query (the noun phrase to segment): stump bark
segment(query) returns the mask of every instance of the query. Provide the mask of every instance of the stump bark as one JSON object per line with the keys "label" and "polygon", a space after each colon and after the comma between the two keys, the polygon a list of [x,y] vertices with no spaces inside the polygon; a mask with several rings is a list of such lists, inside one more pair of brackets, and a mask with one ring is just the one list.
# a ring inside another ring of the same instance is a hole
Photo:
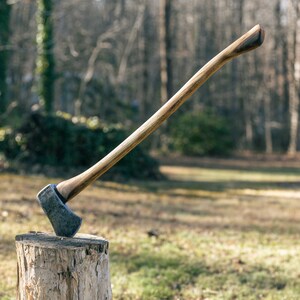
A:
{"label": "stump bark", "polygon": [[88,299],[111,300],[112,296],[110,280],[109,265],[108,241],[100,237],[95,236],[78,234],[73,238],[64,238],[42,233],[29,233],[16,236],[17,264],[18,275],[17,290],[17,299],[22,300],[83,300]]}

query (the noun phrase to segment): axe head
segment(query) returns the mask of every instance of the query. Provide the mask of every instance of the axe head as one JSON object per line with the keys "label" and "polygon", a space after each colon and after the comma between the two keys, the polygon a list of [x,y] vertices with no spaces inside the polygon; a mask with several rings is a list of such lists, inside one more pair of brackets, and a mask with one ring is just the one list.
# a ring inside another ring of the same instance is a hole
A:
{"label": "axe head", "polygon": [[72,237],[76,234],[79,229],[81,225],[82,219],[71,211],[69,207],[66,205],[64,200],[57,190],[55,184],[49,184],[40,191],[37,196],[37,199],[46,215],[47,215],[57,236]]}

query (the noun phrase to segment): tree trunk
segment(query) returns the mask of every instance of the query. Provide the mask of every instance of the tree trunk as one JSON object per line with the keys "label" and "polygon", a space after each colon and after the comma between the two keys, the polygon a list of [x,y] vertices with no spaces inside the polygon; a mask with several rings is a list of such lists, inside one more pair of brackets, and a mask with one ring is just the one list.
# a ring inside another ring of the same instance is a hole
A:
{"label": "tree trunk", "polygon": [[167,101],[168,97],[167,92],[167,83],[168,79],[167,75],[167,61],[166,54],[167,56],[166,49],[166,19],[165,8],[167,4],[167,0],[160,0],[159,21],[159,43],[160,47],[159,51],[160,55],[160,71],[161,87],[160,91],[161,103],[162,104]]}
{"label": "tree trunk", "polygon": [[140,110],[140,114],[139,118],[141,122],[148,118],[149,116],[149,111],[150,107],[149,102],[149,86],[150,86],[149,82],[150,74],[149,70],[150,50],[151,41],[150,26],[151,19],[150,21],[149,3],[145,1],[145,14],[143,22],[143,61],[143,95],[141,101]]}
{"label": "tree trunk", "polygon": [[289,92],[289,102],[290,124],[290,140],[288,150],[288,154],[293,155],[297,152],[298,133],[299,121],[299,90],[298,92],[299,84],[299,80],[296,73],[296,64],[300,62],[297,62],[298,55],[297,54],[300,42],[298,43],[297,39],[299,35],[298,31],[300,28],[300,4],[295,1],[293,9],[295,10],[295,18],[292,30],[289,28],[292,32],[291,39],[291,44],[289,48],[288,65]]}
{"label": "tree trunk", "polygon": [[[160,57],[160,72],[161,86],[160,90],[161,104],[162,106],[172,95],[172,87],[171,78],[172,74],[171,59],[171,35],[170,31],[171,9],[171,0],[160,0],[159,15],[159,39],[160,51],[159,49]],[[167,123],[164,123],[159,132],[160,136],[160,146],[163,151],[167,151],[166,131]]]}
{"label": "tree trunk", "polygon": [[56,299],[54,300],[92,299],[111,300],[112,296],[110,282],[109,268],[108,241],[96,236],[86,235],[78,235],[74,238],[64,238],[46,234],[38,233],[29,233],[16,236],[17,264],[18,277],[17,288],[17,300],[23,300],[28,299],[41,300]]}
{"label": "tree trunk", "polygon": [[11,6],[7,0],[0,0],[0,16],[1,14],[0,23],[0,114],[6,112],[7,103],[7,99],[6,95],[7,89],[6,77],[7,69],[8,43],[9,39],[9,30],[10,16]]}
{"label": "tree trunk", "polygon": [[165,37],[166,57],[166,61],[167,81],[167,98],[170,99],[173,95],[173,78],[172,57],[172,40],[171,19],[171,15],[172,11],[171,0],[166,0],[165,7]]}
{"label": "tree trunk", "polygon": [[52,0],[38,0],[37,5],[38,5],[37,12],[37,20],[38,28],[36,37],[37,45],[36,73],[37,77],[37,90],[40,100],[41,105],[42,105],[47,113],[53,112],[54,106],[54,84],[55,80],[54,67],[54,56],[53,51],[54,47],[53,28],[52,14],[53,8]]}
{"label": "tree trunk", "polygon": [[264,94],[264,105],[265,125],[265,149],[267,154],[271,154],[273,151],[272,135],[271,116],[271,107],[270,103],[271,101],[271,97],[270,92],[266,91]]}

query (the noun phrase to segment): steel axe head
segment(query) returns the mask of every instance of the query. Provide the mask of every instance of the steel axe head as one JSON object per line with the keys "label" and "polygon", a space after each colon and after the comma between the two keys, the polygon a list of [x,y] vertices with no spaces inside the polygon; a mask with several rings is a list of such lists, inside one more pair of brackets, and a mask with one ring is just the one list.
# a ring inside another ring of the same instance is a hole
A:
{"label": "steel axe head", "polygon": [[66,202],[57,190],[55,184],[49,184],[40,191],[37,195],[37,199],[41,206],[43,210],[49,219],[57,236],[72,237],[76,234],[80,227],[82,222],[81,218],[72,212],[72,210],[64,203]]}

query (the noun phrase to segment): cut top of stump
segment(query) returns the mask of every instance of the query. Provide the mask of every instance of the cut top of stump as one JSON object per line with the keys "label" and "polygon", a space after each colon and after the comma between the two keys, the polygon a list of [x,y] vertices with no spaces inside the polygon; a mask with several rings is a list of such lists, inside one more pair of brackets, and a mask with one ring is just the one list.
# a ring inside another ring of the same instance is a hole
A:
{"label": "cut top of stump", "polygon": [[47,300],[51,299],[62,300],[78,300],[82,299],[105,300],[111,300],[112,296],[110,280],[109,265],[108,241],[100,237],[89,235],[78,234],[72,238],[61,237],[49,234],[33,232],[15,236],[16,244],[18,267],[18,273],[17,300],[24,300],[32,299],[37,300]]}
{"label": "cut top of stump", "polygon": [[89,247],[87,248],[95,250],[100,253],[107,253],[109,245],[109,242],[105,239],[101,237],[96,236],[87,234],[76,234],[76,236],[71,238],[57,236],[50,234],[38,232],[31,232],[25,234],[17,235],[15,238],[16,241],[27,245],[36,246],[43,248],[48,248],[52,249],[63,248],[71,249],[84,248]]}

